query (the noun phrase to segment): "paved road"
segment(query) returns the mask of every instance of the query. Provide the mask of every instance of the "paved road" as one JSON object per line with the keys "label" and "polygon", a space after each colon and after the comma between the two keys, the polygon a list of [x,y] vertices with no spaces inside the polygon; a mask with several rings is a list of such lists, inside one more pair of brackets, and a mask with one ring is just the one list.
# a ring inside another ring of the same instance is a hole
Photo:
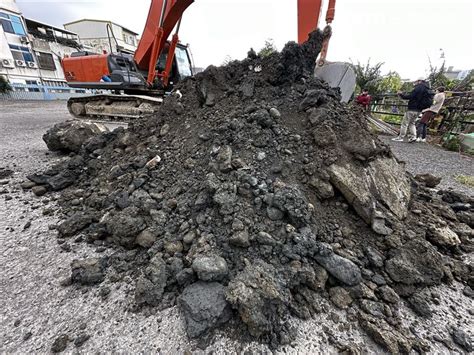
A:
{"label": "paved road", "polygon": [[16,176],[26,173],[31,173],[31,169],[36,169],[51,161],[50,155],[47,150],[45,145],[41,138],[48,128],[58,122],[70,118],[64,101],[54,102],[22,102],[0,101],[0,144],[1,158],[0,167],[8,166],[11,170],[15,170]]}
{"label": "paved road", "polygon": [[461,191],[467,194],[474,195],[474,188],[462,184],[455,180],[455,176],[462,175],[474,176],[474,159],[473,157],[445,150],[439,147],[425,143],[412,143],[396,142],[392,141],[390,137],[383,136],[379,138],[391,146],[392,150],[399,159],[406,162],[408,171],[414,174],[427,173],[443,178],[439,188],[453,188],[454,190]]}

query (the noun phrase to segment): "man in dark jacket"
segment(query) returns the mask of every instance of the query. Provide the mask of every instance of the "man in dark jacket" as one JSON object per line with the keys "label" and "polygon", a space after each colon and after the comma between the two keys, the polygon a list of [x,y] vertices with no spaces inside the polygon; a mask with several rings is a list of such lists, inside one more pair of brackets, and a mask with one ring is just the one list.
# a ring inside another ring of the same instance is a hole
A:
{"label": "man in dark jacket", "polygon": [[408,100],[408,106],[407,111],[404,116],[401,125],[400,133],[398,137],[393,139],[395,141],[405,141],[405,137],[410,142],[416,141],[416,129],[415,122],[421,111],[431,106],[431,96],[429,87],[423,78],[419,78],[416,82],[413,91],[407,94],[400,92],[398,93],[401,98]]}

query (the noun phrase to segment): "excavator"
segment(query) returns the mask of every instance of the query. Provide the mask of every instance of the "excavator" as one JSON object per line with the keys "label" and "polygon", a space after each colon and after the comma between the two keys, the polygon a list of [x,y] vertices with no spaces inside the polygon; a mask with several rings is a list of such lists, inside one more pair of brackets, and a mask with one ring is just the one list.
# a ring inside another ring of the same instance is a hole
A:
{"label": "excavator", "polygon": [[[111,92],[70,98],[68,102],[68,110],[75,118],[84,119],[114,120],[121,122],[125,122],[146,117],[156,112],[162,101],[164,96],[172,91],[175,84],[186,77],[193,75],[191,57],[187,47],[179,43],[179,32],[183,13],[195,0],[151,0],[147,21],[136,51],[133,56],[123,53],[105,53],[99,54],[83,51],[74,53],[62,60],[62,65],[69,87]],[[355,75],[349,64],[343,63],[328,63],[326,58],[331,30],[330,25],[334,18],[336,0],[330,0],[326,16],[325,41],[316,67],[315,75],[326,81],[333,87],[340,87],[344,102],[349,99],[355,87]],[[318,27],[323,0],[297,0],[298,14],[298,42],[302,43],[307,40],[309,34]]]}

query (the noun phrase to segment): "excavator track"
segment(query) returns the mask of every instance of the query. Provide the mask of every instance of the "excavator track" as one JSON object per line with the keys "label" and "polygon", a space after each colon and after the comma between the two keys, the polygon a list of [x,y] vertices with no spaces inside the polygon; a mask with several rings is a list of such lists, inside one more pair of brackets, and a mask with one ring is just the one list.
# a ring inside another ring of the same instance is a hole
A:
{"label": "excavator track", "polygon": [[151,116],[157,111],[163,101],[162,97],[154,97],[142,95],[132,95],[101,94],[97,95],[69,98],[67,105],[68,109],[71,115],[78,119],[92,121],[107,122],[128,123]]}

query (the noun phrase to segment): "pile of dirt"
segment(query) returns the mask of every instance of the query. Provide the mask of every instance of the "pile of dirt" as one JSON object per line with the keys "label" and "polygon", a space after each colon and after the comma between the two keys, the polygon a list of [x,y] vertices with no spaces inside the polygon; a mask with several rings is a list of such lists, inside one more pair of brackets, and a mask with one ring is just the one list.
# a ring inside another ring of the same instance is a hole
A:
{"label": "pile of dirt", "polygon": [[95,136],[65,163],[40,174],[29,176],[30,180],[51,190],[62,190],[60,200],[64,221],[57,227],[59,238],[66,241],[79,234],[88,243],[104,244],[117,250],[110,258],[75,260],[72,266],[71,282],[87,285],[101,283],[105,278],[115,282],[131,277],[135,283],[135,302],[138,308],[180,306],[189,336],[201,339],[232,319],[252,336],[273,346],[288,343],[295,334],[288,321],[291,316],[306,319],[326,310],[320,307],[321,298],[329,298],[336,307],[347,310],[349,321],[360,325],[378,343],[390,352],[426,351],[430,344],[411,334],[401,323],[398,308],[405,299],[421,317],[429,317],[434,301],[418,294],[422,288],[454,280],[473,286],[472,267],[462,261],[463,254],[472,252],[473,200],[450,192],[437,193],[407,175],[403,165],[396,161],[389,148],[369,132],[364,117],[339,102],[339,93],[312,76],[316,57],[321,47],[322,35],[316,31],[305,44],[288,43],[282,51],[263,58],[250,53],[249,58],[221,67],[210,67],[204,72],[184,81],[177,88],[184,95],[167,97],[157,117]]}

